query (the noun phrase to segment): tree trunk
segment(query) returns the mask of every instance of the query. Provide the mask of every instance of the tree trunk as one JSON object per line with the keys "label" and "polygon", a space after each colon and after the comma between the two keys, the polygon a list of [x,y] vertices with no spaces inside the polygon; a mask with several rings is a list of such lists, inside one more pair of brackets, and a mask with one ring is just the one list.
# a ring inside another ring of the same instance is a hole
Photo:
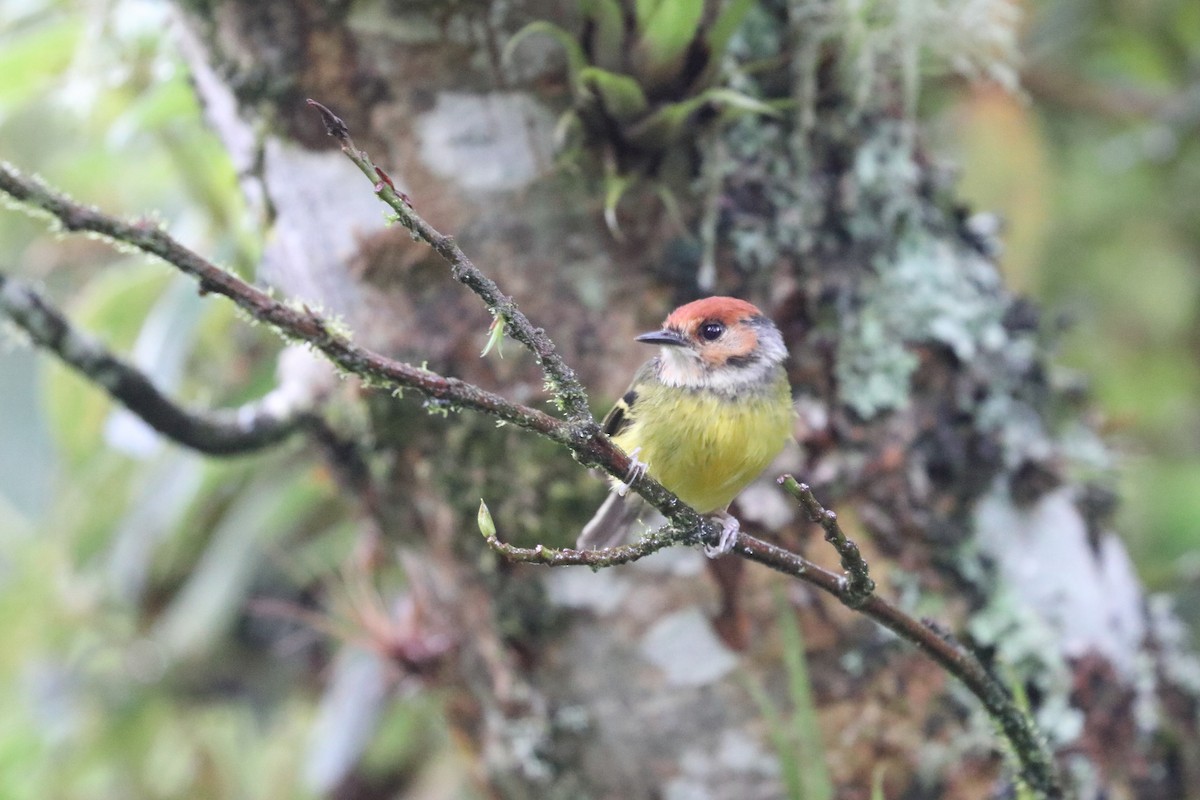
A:
{"label": "tree trunk", "polygon": [[[183,4],[184,46],[207,110],[271,231],[259,278],[292,297],[341,315],[360,343],[536,404],[544,396],[539,369],[524,352],[479,358],[491,319],[430,251],[384,221],[383,207],[304,102],[309,96],[331,107],[431,223],[449,234],[557,343],[604,411],[648,354],[631,340],[679,302],[706,293],[744,295],[768,310],[786,334],[799,412],[796,447],[734,509],[747,525],[832,567],[836,562],[769,479],[785,469],[810,482],[864,550],[882,591],[971,641],[1011,687],[1021,687],[1081,797],[1182,798],[1200,784],[1194,751],[1196,689],[1170,613],[1146,603],[1121,544],[1110,530],[1111,492],[1077,479],[1101,447],[1083,422],[1083,403],[1051,379],[1036,308],[1003,289],[988,237],[957,203],[945,168],[922,145],[911,112],[912,72],[865,65],[834,4],[763,2],[734,51],[743,60],[776,60],[755,78],[762,96],[796,101],[782,119],[748,118],[681,145],[694,157],[684,175],[661,173],[680,207],[674,215],[645,181],[616,208],[620,237],[606,227],[598,157],[556,161],[555,122],[571,101],[560,51],[550,38],[526,38],[507,64],[501,55],[514,31],[536,18],[581,30],[567,3],[229,1]],[[805,697],[785,654],[793,611],[803,633],[820,735],[836,798],[867,798],[878,780],[886,797],[1005,797],[1014,776],[993,727],[973,698],[921,653],[831,600],[756,567],[678,547],[625,569],[548,571],[496,562],[475,532],[474,509],[485,498],[506,541],[567,544],[606,491],[563,452],[487,420],[367,394],[338,401],[366,404],[380,490],[364,529],[382,531],[388,559],[397,547],[428,626],[456,635],[450,668],[441,672],[453,726],[470,746],[484,795],[517,798],[783,798],[791,757],[808,773],[819,752],[777,755],[763,695],[788,729],[803,728]],[[701,266],[707,240],[719,264],[711,293]],[[354,776],[341,765],[323,778],[348,792]]]}

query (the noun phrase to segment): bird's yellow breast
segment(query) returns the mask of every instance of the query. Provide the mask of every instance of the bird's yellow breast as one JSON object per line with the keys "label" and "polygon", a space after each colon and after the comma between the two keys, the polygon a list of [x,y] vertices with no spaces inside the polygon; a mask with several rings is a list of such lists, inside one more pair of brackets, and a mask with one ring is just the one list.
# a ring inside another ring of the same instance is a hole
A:
{"label": "bird's yellow breast", "polygon": [[613,439],[628,454],[637,450],[637,458],[648,465],[648,473],[702,515],[725,509],[741,489],[761,473],[779,453],[792,433],[793,411],[788,383],[782,372],[766,391],[735,397],[704,390],[678,390],[650,380],[637,386],[637,396],[630,411],[631,423]]}

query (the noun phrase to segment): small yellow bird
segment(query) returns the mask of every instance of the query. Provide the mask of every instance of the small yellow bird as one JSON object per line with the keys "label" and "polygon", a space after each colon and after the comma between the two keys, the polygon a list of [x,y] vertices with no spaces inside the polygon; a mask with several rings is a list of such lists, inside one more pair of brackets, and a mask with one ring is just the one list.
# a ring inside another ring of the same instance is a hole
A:
{"label": "small yellow bird", "polygon": [[[755,305],[732,297],[710,297],[680,306],[668,316],[661,330],[637,336],[637,341],[661,345],[661,352],[638,371],[628,391],[604,419],[603,429],[635,461],[635,469],[643,469],[699,513],[720,518],[723,530],[718,547],[705,547],[710,558],[730,551],[740,526],[726,510],[736,495],[768,466],[791,436],[794,415],[790,388],[783,365],[788,355],[779,330]],[[578,537],[580,550],[620,545],[641,510],[641,503],[626,497],[627,484],[618,484]]]}

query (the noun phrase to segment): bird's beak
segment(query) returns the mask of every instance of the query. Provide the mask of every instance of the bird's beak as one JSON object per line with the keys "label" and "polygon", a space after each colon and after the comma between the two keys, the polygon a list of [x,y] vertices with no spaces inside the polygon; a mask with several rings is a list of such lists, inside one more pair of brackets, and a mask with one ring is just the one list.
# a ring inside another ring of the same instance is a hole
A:
{"label": "bird's beak", "polygon": [[635,340],[642,343],[657,344],[665,346],[685,346],[688,342],[681,333],[668,329],[650,332],[637,336]]}

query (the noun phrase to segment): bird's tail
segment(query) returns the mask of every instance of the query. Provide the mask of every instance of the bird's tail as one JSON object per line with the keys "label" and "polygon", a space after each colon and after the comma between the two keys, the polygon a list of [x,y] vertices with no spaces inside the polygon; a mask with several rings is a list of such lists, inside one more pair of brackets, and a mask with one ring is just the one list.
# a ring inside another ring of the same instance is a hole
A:
{"label": "bird's tail", "polygon": [[615,489],[608,496],[592,518],[583,529],[577,540],[577,549],[597,549],[617,546],[623,544],[630,528],[639,516],[644,505],[644,499],[634,494],[621,495]]}

